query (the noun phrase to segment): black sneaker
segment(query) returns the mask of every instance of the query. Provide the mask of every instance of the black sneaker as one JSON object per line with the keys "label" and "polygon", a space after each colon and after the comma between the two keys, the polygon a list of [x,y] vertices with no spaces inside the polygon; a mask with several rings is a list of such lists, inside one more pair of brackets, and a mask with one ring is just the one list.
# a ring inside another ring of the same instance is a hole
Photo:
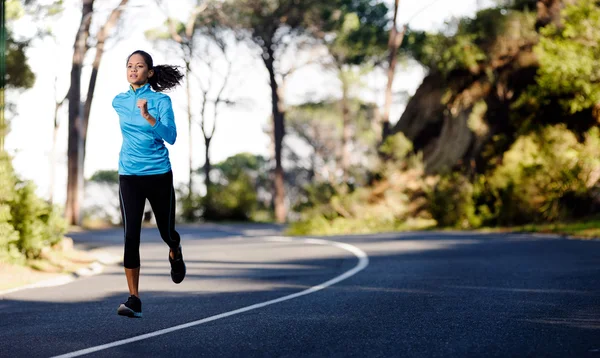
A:
{"label": "black sneaker", "polygon": [[120,305],[117,311],[119,315],[126,316],[132,318],[142,318],[142,305],[141,301],[137,296],[131,295],[126,302]]}
{"label": "black sneaker", "polygon": [[171,277],[173,282],[177,284],[181,283],[185,277],[186,273],[186,268],[185,264],[183,260],[182,250],[180,245],[177,252],[175,253],[174,257],[176,258],[172,259],[169,253],[169,260],[171,267]]}

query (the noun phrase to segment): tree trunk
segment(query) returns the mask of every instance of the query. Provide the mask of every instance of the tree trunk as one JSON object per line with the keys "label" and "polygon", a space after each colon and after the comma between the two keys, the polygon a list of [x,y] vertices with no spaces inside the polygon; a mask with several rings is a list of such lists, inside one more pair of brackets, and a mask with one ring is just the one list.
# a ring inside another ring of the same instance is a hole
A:
{"label": "tree trunk", "polygon": [[74,225],[80,224],[80,199],[82,187],[82,168],[81,161],[83,154],[83,114],[81,100],[81,74],[83,61],[87,48],[87,42],[89,35],[89,30],[92,16],[94,0],[83,0],[82,16],[80,26],[75,40],[71,74],[71,82],[69,94],[69,113],[68,146],[67,150],[68,160],[67,191],[67,196],[65,208],[65,216],[69,224]]}
{"label": "tree trunk", "polygon": [[55,178],[56,160],[56,152],[58,132],[60,123],[58,119],[58,112],[64,100],[63,101],[55,103],[54,118],[54,123],[52,140],[52,144],[50,156],[50,174],[49,183],[49,203],[51,204],[53,203],[54,189]]}
{"label": "tree trunk", "polygon": [[275,212],[275,218],[278,223],[284,223],[286,220],[285,194],[284,177],[284,173],[282,165],[282,147],[284,135],[284,114],[281,110],[281,104],[280,94],[278,90],[278,85],[275,77],[274,60],[274,52],[270,46],[265,46],[263,59],[266,67],[269,73],[270,84],[272,97],[272,111],[274,135],[275,162],[276,164],[274,175],[274,182],[275,196],[274,200]]}
{"label": "tree trunk", "polygon": [[205,136],[205,161],[203,169],[204,170],[205,180],[205,184],[207,192],[208,194],[210,188],[212,184],[210,177],[211,165],[209,152],[210,146],[211,138]]}
{"label": "tree trunk", "polygon": [[48,200],[50,204],[53,204],[54,198],[55,175],[56,163],[56,143],[58,132],[58,126],[54,126],[52,140],[52,145],[50,157],[50,171],[49,176],[50,174],[49,183],[49,196]]}
{"label": "tree trunk", "polygon": [[343,68],[339,67],[340,79],[342,83],[342,96],[341,100],[342,120],[342,145],[341,166],[344,183],[348,182],[351,155],[350,146],[352,131],[350,120],[349,105],[349,85],[347,75],[343,72]]}
{"label": "tree trunk", "polygon": [[398,50],[402,43],[405,34],[406,26],[403,26],[402,31],[399,33],[396,24],[399,4],[401,0],[395,0],[393,22],[388,43],[388,48],[389,54],[388,60],[387,83],[385,94],[385,99],[383,113],[380,119],[382,122],[381,126],[382,130],[381,139],[382,144],[390,133],[390,124],[389,119],[392,100],[392,89],[397,61],[397,56]]}
{"label": "tree trunk", "polygon": [[96,52],[94,61],[92,65],[92,71],[89,82],[87,95],[84,107],[83,127],[82,131],[83,149],[83,156],[82,167],[85,160],[87,135],[90,113],[96,85],[99,68],[104,51],[105,42],[108,37],[111,30],[117,24],[122,12],[122,8],[127,4],[128,0],[121,0],[120,4],[112,11],[107,21],[99,31],[97,37]]}
{"label": "tree trunk", "polygon": [[5,0],[2,0],[1,7],[2,5],[2,10],[0,15],[2,24],[1,23],[0,36],[0,46],[2,46],[1,52],[0,65],[0,73],[2,74],[2,78],[0,84],[0,153],[4,152],[4,143],[6,134],[5,111],[5,96],[4,92],[6,79],[5,75],[6,67],[5,59],[6,53],[6,34],[5,23],[6,19],[5,12],[6,14],[5,8],[6,10]]}
{"label": "tree trunk", "polygon": [[193,192],[193,183],[192,185],[193,177],[193,151],[192,128],[192,118],[191,103],[192,99],[191,94],[190,75],[191,71],[189,59],[186,63],[186,88],[187,100],[188,122],[189,143],[188,147],[189,153],[188,157],[189,161],[189,169],[188,192],[188,198],[191,199]]}

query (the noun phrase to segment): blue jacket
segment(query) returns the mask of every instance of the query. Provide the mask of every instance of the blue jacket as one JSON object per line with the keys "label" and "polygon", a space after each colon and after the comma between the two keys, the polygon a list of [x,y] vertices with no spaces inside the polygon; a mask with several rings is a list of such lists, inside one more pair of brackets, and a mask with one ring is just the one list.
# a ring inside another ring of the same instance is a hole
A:
{"label": "blue jacket", "polygon": [[[129,91],[117,95],[113,100],[112,104],[118,115],[123,139],[119,161],[119,175],[145,175],[162,174],[171,170],[168,150],[163,142],[174,144],[177,136],[171,100],[168,95],[151,90],[149,83],[134,91],[130,86]],[[141,116],[140,111],[136,104],[138,99],[146,99],[149,113],[156,119],[156,123],[153,127]]]}

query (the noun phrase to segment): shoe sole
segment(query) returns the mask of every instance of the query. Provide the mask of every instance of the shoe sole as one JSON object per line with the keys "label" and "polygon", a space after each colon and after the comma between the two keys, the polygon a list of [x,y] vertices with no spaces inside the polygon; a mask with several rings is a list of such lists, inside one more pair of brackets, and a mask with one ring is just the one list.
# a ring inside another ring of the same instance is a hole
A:
{"label": "shoe sole", "polygon": [[177,284],[181,283],[184,279],[186,274],[186,270],[185,263],[183,263],[183,271],[181,272],[177,272],[171,271],[171,277],[173,282]]}
{"label": "shoe sole", "polygon": [[123,304],[121,304],[117,311],[118,315],[125,316],[131,318],[142,318],[142,312],[136,312]]}
{"label": "shoe sole", "polygon": [[[172,281],[176,284],[177,284],[181,283],[184,279],[186,274],[186,267],[182,257],[178,260],[171,259],[169,255],[169,260],[171,267],[171,275]],[[173,265],[179,261],[181,261],[182,268],[182,272],[177,272],[173,270]],[[181,251],[181,246],[179,246],[179,250]]]}

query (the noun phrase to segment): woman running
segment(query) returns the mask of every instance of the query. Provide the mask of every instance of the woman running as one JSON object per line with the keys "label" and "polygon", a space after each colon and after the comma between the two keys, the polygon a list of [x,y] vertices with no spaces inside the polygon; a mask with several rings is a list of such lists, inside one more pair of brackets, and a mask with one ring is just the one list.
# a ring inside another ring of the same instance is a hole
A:
{"label": "woman running", "polygon": [[124,229],[124,268],[130,295],[127,301],[119,306],[117,314],[130,317],[142,317],[142,307],[138,289],[140,269],[140,256],[139,251],[142,220],[146,198],[150,202],[161,237],[170,248],[169,257],[171,268],[171,279],[177,284],[183,281],[186,273],[180,242],[180,236],[175,229],[175,198],[172,173],[168,150],[163,142],[174,144],[177,134],[170,97],[160,92],[171,89],[180,84],[183,77],[177,67],[165,65],[154,66],[152,58],[148,53],[139,50],[132,53],[127,60],[127,79],[130,85],[129,90],[116,96],[112,104],[119,117],[123,140],[119,160],[119,185],[120,205]]}

